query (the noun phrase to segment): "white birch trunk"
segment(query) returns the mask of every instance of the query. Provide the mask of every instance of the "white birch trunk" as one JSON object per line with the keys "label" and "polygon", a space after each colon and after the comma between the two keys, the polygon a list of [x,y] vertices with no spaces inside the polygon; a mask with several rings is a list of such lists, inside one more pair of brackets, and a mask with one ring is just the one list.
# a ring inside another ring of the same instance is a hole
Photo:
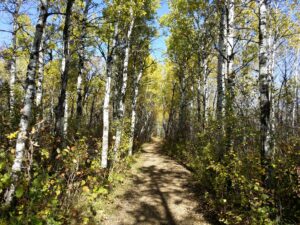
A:
{"label": "white birch trunk", "polygon": [[293,103],[292,117],[292,121],[293,133],[295,133],[296,129],[297,121],[298,123],[299,107],[299,79],[300,73],[299,68],[300,52],[298,48],[297,53],[296,60],[295,75],[294,80],[295,78],[294,91],[295,99]]}
{"label": "white birch trunk", "polygon": [[68,104],[69,98],[68,100],[69,95],[68,97],[68,92],[66,92],[65,106],[64,113],[64,124],[63,133],[65,138],[67,137],[68,131],[68,116],[69,118],[68,111]]}
{"label": "white birch trunk", "polygon": [[[267,0],[260,0],[259,3],[259,88],[260,94],[259,98],[260,108],[260,146],[262,165],[268,170],[268,165],[271,158],[270,137],[270,114],[271,110],[270,93],[270,83],[268,71],[268,64],[267,66],[268,58],[268,42],[266,25],[267,21]],[[264,181],[268,180],[269,173],[267,173],[267,176]]]}
{"label": "white birch trunk", "polygon": [[227,119],[226,120],[226,130],[225,128],[226,134],[226,151],[230,149],[233,144],[232,134],[233,126],[232,115],[233,117],[233,104],[235,96],[234,91],[234,85],[235,75],[233,70],[234,50],[234,0],[229,0],[225,3],[227,4],[226,9],[227,7],[227,19],[226,30],[227,28],[226,37],[226,48],[227,52],[226,57],[227,65],[227,69],[226,76],[227,74],[226,85],[226,107],[225,114]]}
{"label": "white birch trunk", "polygon": [[220,7],[221,11],[220,19],[219,32],[219,44],[218,49],[219,53],[218,57],[218,61],[217,82],[217,103],[216,110],[217,108],[216,117],[219,121],[223,118],[224,110],[224,82],[226,75],[226,60],[227,50],[225,41],[226,31],[226,26],[225,28],[226,22],[226,15],[225,8],[222,4]]}
{"label": "white birch trunk", "polygon": [[227,82],[228,87],[229,105],[231,111],[232,109],[232,103],[234,96],[234,92],[233,87],[234,89],[234,83],[235,75],[233,70],[234,50],[234,0],[228,0],[227,5],[228,14],[227,15],[227,27],[226,25],[227,31],[227,41]]}
{"label": "white birch trunk", "polygon": [[[273,105],[275,104],[275,101],[273,93],[274,84],[273,81],[273,77],[275,64],[276,48],[276,43],[274,40],[274,39],[271,34],[269,34],[268,41],[268,55],[269,55],[267,63],[268,74],[268,78],[270,85],[269,89],[270,93],[269,94],[270,104]],[[273,107],[271,107],[270,110],[270,151],[274,147],[272,139],[273,132],[275,129],[275,111]]]}
{"label": "white birch trunk", "polygon": [[202,93],[203,103],[203,129],[205,129],[208,117],[208,97],[207,93],[208,89],[207,85],[208,71],[208,62],[207,58],[203,60],[203,89]]}
{"label": "white birch trunk", "polygon": [[117,45],[118,27],[118,23],[115,23],[114,28],[114,33],[111,53],[109,53],[107,57],[106,67],[106,75],[105,94],[103,104],[103,128],[102,145],[101,166],[103,168],[107,168],[108,164],[108,157],[109,141],[109,137],[110,115],[110,107],[111,85],[112,75],[113,71],[112,70],[113,64],[115,60],[115,49]]}
{"label": "white birch trunk", "polygon": [[[199,78],[197,78],[197,97],[196,95],[197,99],[196,98],[197,102],[197,118],[199,123],[201,123],[201,116],[202,118],[201,111],[201,79]],[[199,75],[200,77],[200,74]]]}
{"label": "white birch trunk", "polygon": [[18,21],[20,6],[21,6],[21,2],[22,1],[18,0],[15,3],[15,10],[13,14],[13,22],[12,41],[12,56],[10,64],[10,83],[9,81],[10,89],[10,114],[12,118],[14,114],[15,98],[15,84],[17,72],[16,62],[17,60],[17,55],[16,57],[17,51],[17,41]]}
{"label": "white birch trunk", "polygon": [[9,206],[11,204],[13,197],[15,193],[16,185],[19,179],[19,176],[21,171],[24,152],[26,148],[26,144],[28,137],[28,132],[30,120],[32,112],[32,107],[34,103],[35,87],[35,83],[36,67],[38,63],[38,58],[40,46],[47,18],[48,2],[47,0],[41,0],[40,11],[39,17],[36,25],[34,39],[31,51],[30,52],[30,58],[27,69],[26,80],[26,86],[24,100],[24,105],[21,111],[21,117],[19,127],[19,131],[18,136],[16,142],[16,155],[13,164],[12,168],[11,177],[12,182],[10,187],[6,192],[4,197],[5,205]]}
{"label": "white birch trunk", "polygon": [[216,154],[218,158],[221,158],[223,154],[222,155],[223,148],[222,143],[221,143],[224,131],[223,119],[224,117],[224,108],[225,86],[225,82],[227,75],[226,76],[227,68],[227,41],[225,40],[227,32],[227,23],[226,8],[224,4],[225,3],[220,3],[220,10],[221,16],[220,14],[219,36],[219,41],[218,52],[219,50],[218,58],[217,81],[217,90],[216,113],[216,118],[219,124],[218,127],[219,129],[217,133],[217,142],[219,143],[216,150]]}
{"label": "white birch trunk", "polygon": [[117,123],[115,139],[114,152],[114,158],[117,159],[117,154],[121,141],[122,130],[123,124],[123,119],[125,111],[125,96],[127,87],[128,71],[129,56],[130,52],[131,44],[131,38],[132,32],[134,25],[134,21],[133,10],[134,9],[130,8],[130,14],[131,20],[127,34],[127,45],[125,51],[125,55],[123,67],[121,92],[120,95],[119,102],[117,106]]}
{"label": "white birch trunk", "polygon": [[138,96],[139,88],[139,83],[143,73],[143,70],[141,70],[138,75],[135,81],[134,82],[134,93],[132,103],[132,107],[131,124],[131,132],[129,140],[129,149],[128,154],[131,156],[133,154],[134,136],[135,132],[136,118],[136,108]]}
{"label": "white birch trunk", "polygon": [[44,71],[44,45],[43,41],[42,41],[40,46],[38,62],[38,73],[36,97],[36,105],[39,109],[42,103],[43,89]]}
{"label": "white birch trunk", "polygon": [[179,78],[180,82],[179,84],[180,86],[180,94],[179,113],[178,130],[178,134],[181,141],[185,138],[187,134],[186,125],[186,87],[186,78],[184,73],[182,72],[180,79]]}
{"label": "white birch trunk", "polygon": [[107,159],[109,144],[109,111],[110,104],[109,106],[110,98],[111,80],[111,76],[108,76],[107,74],[105,89],[105,93],[103,107],[103,131],[102,146],[102,150],[101,167],[103,168],[107,168]]}
{"label": "white birch trunk", "polygon": [[[59,110],[59,112],[63,109],[57,109],[56,110],[56,131],[55,131],[57,135],[60,135],[58,136],[63,137],[64,123],[64,114],[60,113],[60,116],[57,115],[58,111]],[[65,56],[63,56],[61,64],[61,74],[63,74],[65,70],[66,59]],[[65,106],[65,101],[64,99],[63,103],[58,103],[59,105],[62,104],[64,105],[60,107],[63,108],[64,111],[65,109],[64,110]],[[66,96],[66,89],[64,92]],[[65,96],[64,98],[66,98]]]}

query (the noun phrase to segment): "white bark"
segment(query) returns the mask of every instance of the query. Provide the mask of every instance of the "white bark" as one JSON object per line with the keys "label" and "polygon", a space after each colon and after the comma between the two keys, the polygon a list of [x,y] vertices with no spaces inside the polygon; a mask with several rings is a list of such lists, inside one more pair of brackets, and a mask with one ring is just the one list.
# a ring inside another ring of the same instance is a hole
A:
{"label": "white bark", "polygon": [[[62,103],[61,104],[59,100],[58,107],[62,109],[56,109],[56,129],[55,133],[60,136],[61,136],[61,139],[64,135],[63,136],[64,125],[64,113],[60,113],[60,115],[58,115],[58,112],[61,112],[61,110],[64,110],[63,112],[65,112],[65,107],[66,90],[64,90],[65,97]],[[63,74],[65,70],[66,63],[66,59],[65,56],[63,56],[61,64],[61,74]],[[62,139],[61,141],[63,141]],[[62,104],[64,105],[61,105]]]}
{"label": "white bark", "polygon": [[68,116],[69,118],[68,111],[68,92],[66,92],[65,106],[64,117],[64,126],[63,131],[64,137],[67,137],[68,131]]}
{"label": "white bark", "polygon": [[12,181],[10,188],[6,192],[4,197],[5,201],[5,205],[10,205],[15,192],[16,185],[19,179],[19,174],[21,171],[24,152],[26,148],[26,142],[28,138],[28,132],[30,119],[32,112],[32,107],[34,103],[35,87],[35,83],[36,67],[38,62],[38,58],[40,46],[47,18],[48,2],[47,0],[41,0],[40,11],[39,17],[36,25],[34,39],[31,51],[30,52],[30,59],[28,64],[26,78],[26,86],[24,100],[24,105],[21,111],[21,117],[19,127],[19,131],[18,136],[16,142],[16,155],[13,163],[11,175]]}
{"label": "white bark", "polygon": [[220,3],[219,8],[220,6],[220,11],[221,15],[220,16],[219,35],[218,52],[219,50],[218,59],[217,82],[217,89],[216,114],[216,118],[218,122],[219,131],[217,133],[217,142],[219,143],[216,150],[216,155],[217,153],[218,158],[221,158],[223,154],[223,147],[221,143],[224,131],[223,132],[224,127],[223,123],[224,113],[224,109],[225,87],[225,81],[227,77],[227,43],[226,39],[227,35],[227,18],[226,7],[225,3]]}
{"label": "white bark", "polygon": [[111,76],[108,76],[107,74],[105,89],[105,94],[103,106],[103,129],[102,152],[101,167],[103,168],[107,168],[107,159],[109,144],[109,106],[110,98],[111,80]]}
{"label": "white bark", "polygon": [[226,130],[225,128],[226,134],[226,151],[230,149],[233,144],[232,134],[233,126],[234,126],[232,122],[233,110],[233,104],[235,96],[234,91],[234,85],[235,75],[233,70],[234,50],[234,0],[227,0],[226,5],[227,16],[227,20],[226,29],[227,29],[226,36],[226,48],[227,52],[226,55],[227,69],[226,73],[227,77],[226,82],[226,107],[225,114],[227,118],[226,121]]}
{"label": "white bark", "polygon": [[133,10],[134,9],[130,8],[130,15],[131,19],[129,27],[127,34],[127,45],[125,51],[125,58],[124,58],[122,83],[121,91],[118,105],[117,106],[117,123],[115,139],[114,151],[114,155],[115,159],[117,158],[117,154],[121,141],[122,130],[123,124],[123,119],[125,111],[125,97],[127,86],[128,72],[128,68],[131,40],[132,31],[134,26],[134,21]]}
{"label": "white bark", "polygon": [[55,109],[54,100],[54,95],[53,91],[51,91],[51,95],[50,110],[50,120],[53,120],[55,115],[55,114],[54,107]]}
{"label": "white bark", "polygon": [[134,82],[134,93],[132,103],[132,107],[131,124],[131,132],[129,142],[129,149],[128,154],[131,156],[133,152],[134,136],[135,132],[136,118],[136,108],[138,96],[139,88],[139,83],[143,73],[143,70],[141,70],[138,75],[135,81]]}
{"label": "white bark", "polygon": [[296,126],[298,121],[299,109],[299,81],[300,73],[299,66],[300,56],[300,52],[298,48],[297,53],[296,60],[295,75],[294,80],[295,78],[294,91],[295,99],[293,104],[292,117],[292,122],[293,132],[294,134],[296,130]]}
{"label": "white bark", "polygon": [[197,118],[199,123],[201,123],[201,116],[202,118],[201,111],[201,79],[199,78],[197,78],[197,93],[196,97],[197,105]]}
{"label": "white bark", "polygon": [[219,44],[218,49],[219,53],[218,58],[218,62],[217,83],[217,104],[216,108],[217,110],[216,114],[217,120],[219,120],[220,121],[223,116],[224,112],[224,82],[226,75],[226,60],[227,51],[225,39],[226,33],[226,17],[225,8],[222,4],[220,7],[221,11],[220,19],[219,32]]}
{"label": "white bark", "polygon": [[203,113],[203,129],[205,129],[208,118],[208,97],[207,93],[208,89],[207,85],[208,71],[208,60],[207,58],[203,60],[203,85],[202,89]]}
{"label": "white bark", "polygon": [[[274,84],[273,81],[273,77],[275,65],[276,47],[276,42],[274,36],[272,39],[272,36],[271,31],[268,38],[268,51],[267,53],[269,57],[268,58],[267,65],[268,81],[270,86],[269,89],[270,93],[269,94],[270,104],[273,105],[275,104],[275,101],[273,93]],[[272,143],[272,135],[275,128],[275,111],[273,107],[271,107],[270,110],[270,142],[270,150],[273,149],[274,145]]]}
{"label": "white bark", "polygon": [[15,9],[13,13],[13,22],[12,41],[12,56],[10,64],[10,80],[9,85],[10,83],[10,114],[12,117],[14,113],[15,99],[15,84],[17,73],[17,69],[16,64],[17,58],[16,53],[17,55],[17,41],[18,21],[20,6],[21,6],[21,2],[22,1],[18,0],[15,3]]}
{"label": "white bark", "polygon": [[227,27],[226,25],[227,31],[226,33],[227,37],[226,39],[227,43],[226,47],[227,53],[227,80],[229,101],[229,105],[230,109],[228,110],[231,110],[234,93],[233,86],[234,88],[234,79],[235,77],[233,69],[234,49],[234,0],[228,0],[227,5]]}
{"label": "white bark", "polygon": [[187,79],[184,73],[180,71],[179,78],[180,93],[179,112],[178,131],[178,135],[182,142],[187,135],[186,124],[187,115],[186,102],[186,95],[187,83],[186,79]]}
{"label": "white bark", "polygon": [[38,79],[37,83],[36,100],[36,106],[39,107],[40,107],[41,103],[42,103],[43,89],[44,71],[44,45],[43,41],[42,41],[40,46],[38,62]]}
{"label": "white bark", "polygon": [[260,139],[261,137],[260,144],[261,156],[262,164],[266,167],[271,157],[270,136],[270,114],[271,110],[270,93],[270,83],[268,71],[268,64],[267,66],[268,58],[268,42],[266,26],[267,20],[267,0],[260,0],[259,3],[259,87],[260,95],[259,99],[260,105]]}
{"label": "white bark", "polygon": [[110,113],[110,102],[111,88],[111,84],[113,69],[113,64],[115,60],[115,49],[117,45],[118,29],[118,23],[115,23],[114,28],[114,34],[113,41],[111,49],[112,49],[110,53],[108,53],[106,65],[106,76],[105,93],[103,105],[103,129],[102,146],[101,167],[103,168],[107,168],[107,160],[109,145],[109,139]]}
{"label": "white bark", "polygon": [[82,77],[84,68],[82,67],[79,69],[80,71],[77,78],[77,105],[76,114],[77,124],[78,128],[80,126],[80,122],[82,114],[82,84],[83,79]]}

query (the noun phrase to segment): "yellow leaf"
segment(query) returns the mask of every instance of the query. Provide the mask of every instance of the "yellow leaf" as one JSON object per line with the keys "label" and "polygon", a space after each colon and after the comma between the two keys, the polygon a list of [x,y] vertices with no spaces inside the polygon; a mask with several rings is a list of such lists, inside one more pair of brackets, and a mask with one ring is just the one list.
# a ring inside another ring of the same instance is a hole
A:
{"label": "yellow leaf", "polygon": [[84,193],[89,193],[90,190],[89,190],[88,186],[84,186],[83,185],[82,190]]}
{"label": "yellow leaf", "polygon": [[9,140],[14,139],[17,137],[18,131],[11,133],[7,135],[6,136]]}

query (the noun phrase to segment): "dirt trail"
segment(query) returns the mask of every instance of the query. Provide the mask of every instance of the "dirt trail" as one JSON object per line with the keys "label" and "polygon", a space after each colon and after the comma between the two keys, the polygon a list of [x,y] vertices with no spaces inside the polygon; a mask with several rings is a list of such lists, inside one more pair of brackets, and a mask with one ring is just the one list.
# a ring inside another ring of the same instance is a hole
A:
{"label": "dirt trail", "polygon": [[123,187],[118,187],[115,192],[114,200],[108,208],[111,214],[106,216],[107,219],[100,224],[109,225],[137,225],[135,224],[152,225],[160,224],[163,225],[204,225],[208,224],[201,213],[197,212],[199,207],[199,200],[191,189],[192,185],[191,176],[190,172],[170,158],[159,153],[160,142],[156,138],[152,143],[143,145],[143,151],[136,166],[132,170],[132,175],[124,185]]}

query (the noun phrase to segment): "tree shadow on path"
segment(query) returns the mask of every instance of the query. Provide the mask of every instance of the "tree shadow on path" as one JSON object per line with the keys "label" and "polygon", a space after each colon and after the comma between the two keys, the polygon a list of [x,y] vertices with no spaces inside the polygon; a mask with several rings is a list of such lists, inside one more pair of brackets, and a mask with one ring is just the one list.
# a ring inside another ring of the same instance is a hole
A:
{"label": "tree shadow on path", "polygon": [[158,152],[161,143],[154,142],[143,147],[143,152],[141,156],[142,165],[138,167],[136,172],[131,176],[131,188],[126,192],[118,196],[120,205],[116,208],[119,212],[119,216],[124,218],[119,218],[122,222],[117,223],[122,225],[133,224],[149,224],[153,225],[157,224],[166,225],[200,225],[209,224],[198,209],[202,209],[199,205],[200,199],[196,196],[194,183],[190,172],[170,158]]}

